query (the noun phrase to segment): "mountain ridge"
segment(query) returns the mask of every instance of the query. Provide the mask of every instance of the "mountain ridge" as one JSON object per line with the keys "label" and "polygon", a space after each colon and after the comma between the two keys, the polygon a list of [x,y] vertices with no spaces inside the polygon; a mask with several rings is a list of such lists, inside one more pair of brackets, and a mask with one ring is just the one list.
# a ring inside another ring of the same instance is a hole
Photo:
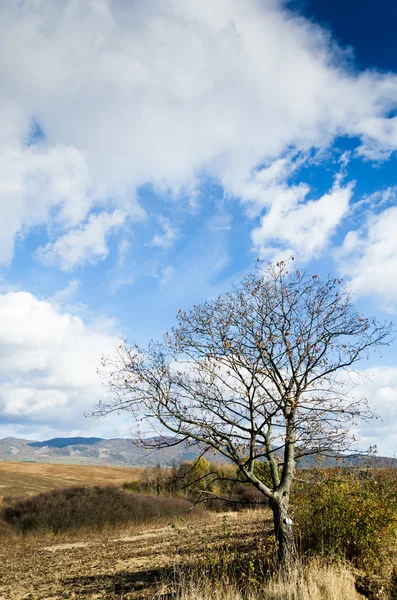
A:
{"label": "mountain ridge", "polygon": [[[39,448],[40,447],[44,447],[46,446],[54,448],[61,448],[73,445],[93,445],[98,442],[104,441],[104,438],[90,437],[73,437],[67,438],[61,437],[63,438],[54,438],[47,440],[39,442],[30,442],[30,446]],[[118,439],[116,438],[110,438],[113,439]]]}
{"label": "mountain ridge", "polygon": [[[192,445],[185,441],[178,445],[158,450],[154,449],[148,450],[136,445],[132,439],[122,438],[113,438],[109,439],[93,437],[52,438],[44,441],[27,440],[14,437],[0,438],[0,461],[54,463],[99,466],[146,467],[159,465],[166,466],[196,459],[202,453],[202,446]],[[364,454],[341,456],[336,455],[323,459],[322,466],[334,466],[342,462],[347,466],[361,466],[367,462],[372,466],[382,466],[386,464],[397,467],[397,459],[378,456],[368,456]],[[299,462],[298,467],[310,467],[318,464],[316,457],[310,457]],[[219,455],[211,455],[211,460],[215,462],[224,462],[223,456]]]}
{"label": "mountain ridge", "polygon": [[187,442],[183,442],[179,445],[159,450],[146,450],[136,445],[133,440],[124,438],[113,438],[109,439],[92,437],[53,438],[48,440],[38,441],[12,437],[0,439],[0,461],[28,462],[39,462],[88,465],[97,466],[120,466],[139,467],[154,466],[158,464],[169,466],[174,463],[193,460],[200,454],[200,449],[190,446]]}

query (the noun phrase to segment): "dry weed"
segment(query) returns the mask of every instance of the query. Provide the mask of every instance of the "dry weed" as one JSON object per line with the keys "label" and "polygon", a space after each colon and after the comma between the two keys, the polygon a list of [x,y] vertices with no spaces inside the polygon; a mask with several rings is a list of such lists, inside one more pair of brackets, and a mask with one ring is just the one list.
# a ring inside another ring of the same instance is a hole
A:
{"label": "dry weed", "polygon": [[355,578],[353,572],[348,566],[341,563],[337,564],[323,564],[320,559],[313,560],[301,569],[296,569],[292,575],[287,579],[283,578],[271,580],[267,585],[265,595],[266,600],[357,600],[363,597],[355,591]]}
{"label": "dry weed", "polygon": [[333,565],[324,564],[319,560],[313,560],[307,565],[297,569],[287,578],[274,578],[263,585],[262,589],[252,592],[247,590],[241,591],[235,586],[227,583],[204,581],[199,582],[186,579],[181,579],[175,593],[175,600],[358,600],[363,597],[355,591],[355,581],[354,574],[348,566],[341,563]]}

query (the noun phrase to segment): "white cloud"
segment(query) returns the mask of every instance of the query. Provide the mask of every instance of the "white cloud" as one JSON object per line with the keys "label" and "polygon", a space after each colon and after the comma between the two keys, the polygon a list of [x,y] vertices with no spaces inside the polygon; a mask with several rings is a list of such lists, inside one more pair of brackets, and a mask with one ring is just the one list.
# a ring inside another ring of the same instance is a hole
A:
{"label": "white cloud", "polygon": [[390,186],[382,190],[378,190],[369,194],[365,194],[360,200],[354,202],[351,208],[353,213],[360,213],[361,209],[372,210],[378,212],[387,207],[396,204],[397,194],[397,186]]}
{"label": "white cloud", "polygon": [[149,246],[163,248],[171,248],[174,242],[179,236],[179,232],[177,228],[173,227],[169,219],[165,217],[160,216],[158,220],[161,228],[163,232],[162,234],[155,234],[151,241],[149,242]]}
{"label": "white cloud", "polygon": [[83,154],[74,148],[60,145],[39,148],[33,147],[24,148],[18,147],[14,139],[8,146],[6,140],[1,140],[1,136],[4,130],[0,122],[0,220],[7,225],[2,227],[0,235],[0,263],[7,264],[12,260],[16,237],[23,237],[32,227],[42,224],[48,224],[55,228],[72,226],[84,219],[95,201],[94,193],[89,188],[89,178]]}
{"label": "white cloud", "polygon": [[[0,241],[0,260],[4,263],[12,259],[14,240],[38,223],[48,226],[52,236],[68,234],[69,228],[80,228],[96,203],[107,204],[107,210],[137,211],[135,192],[144,183],[176,194],[196,190],[199,177],[205,173],[224,185],[226,191],[240,196],[251,171],[260,164],[276,160],[292,147],[301,152],[325,147],[337,136],[358,136],[361,140],[361,155],[379,159],[397,148],[397,119],[387,117],[397,104],[397,76],[373,71],[357,73],[343,64],[343,57],[322,29],[289,13],[281,2],[249,0],[183,0],[132,2],[124,0],[26,0],[0,5],[0,120],[1,156],[0,173],[1,202],[0,217],[10,224]],[[107,256],[102,247],[92,252],[91,245],[78,244],[82,253],[63,262],[64,249],[59,256],[63,268]],[[22,145],[32,116],[38,120],[47,138],[43,146],[36,149]],[[55,216],[57,228],[62,221],[64,230],[53,229]]]}
{"label": "white cloud", "polygon": [[7,401],[4,407],[5,413],[10,416],[24,416],[38,415],[39,417],[49,411],[53,414],[60,408],[68,405],[68,395],[64,392],[59,391],[55,389],[46,390],[26,387],[15,388],[6,384],[3,389],[3,393],[7,394]]}
{"label": "white cloud", "polygon": [[346,235],[342,247],[337,250],[335,254],[338,260],[340,272],[350,279],[349,284],[354,296],[373,295],[380,299],[385,309],[392,310],[397,310],[397,280],[394,275],[397,271],[397,206],[391,206],[379,214],[370,213],[366,222],[361,229],[351,231]]}
{"label": "white cloud", "polygon": [[378,116],[376,117],[368,117],[359,125],[364,143],[358,149],[358,154],[370,160],[386,160],[396,148],[397,144],[397,117],[393,117],[386,120]]}
{"label": "white cloud", "polygon": [[67,271],[72,269],[78,265],[82,265],[88,262],[94,263],[101,259],[105,259],[108,253],[107,238],[113,231],[121,227],[126,222],[127,214],[117,209],[112,213],[102,212],[98,214],[91,214],[86,224],[82,225],[77,228],[70,231],[58,239],[56,242],[47,244],[45,248],[40,248],[37,253],[40,258],[48,264],[59,264],[62,269]]}
{"label": "white cloud", "polygon": [[359,443],[363,449],[367,449],[371,446],[377,445],[380,455],[391,456],[396,456],[397,452],[397,368],[393,366],[375,366],[357,373],[352,373],[353,382],[358,386],[351,392],[356,399],[366,398],[371,408],[380,418],[372,420],[367,424],[360,423],[358,431]]}
{"label": "white cloud", "polygon": [[55,308],[59,310],[68,305],[70,301],[74,299],[80,287],[80,281],[76,279],[72,279],[68,284],[66,288],[59,290],[50,298],[48,300]]}
{"label": "white cloud", "polygon": [[0,294],[0,411],[2,415],[0,422],[0,433],[6,432],[6,422],[13,422],[14,434],[19,427],[29,427],[32,437],[41,437],[41,432],[49,428],[53,433],[57,430],[87,430],[94,425],[83,418],[84,412],[92,410],[95,404],[105,393],[96,371],[102,353],[109,354],[117,340],[116,335],[109,333],[109,323],[87,325],[81,318],[68,313],[63,313],[48,302],[38,300],[28,292]]}
{"label": "white cloud", "polygon": [[[255,174],[242,197],[244,201],[248,200],[251,204],[258,205],[267,209],[260,221],[260,225],[252,231],[251,237],[257,253],[263,258],[283,258],[293,255],[304,261],[317,257],[323,252],[335,230],[349,210],[349,204],[352,194],[353,184],[341,185],[341,179],[338,175],[330,192],[315,200],[306,200],[311,188],[307,185],[296,185],[288,186],[286,182],[282,180],[279,167],[280,160],[274,169],[274,165]],[[269,178],[270,173],[275,176]]]}
{"label": "white cloud", "polygon": [[[231,192],[240,197],[246,209],[248,215],[252,218],[259,216],[263,210],[268,210],[272,205],[276,196],[285,196],[285,203],[294,202],[293,198],[304,200],[310,188],[306,185],[297,185],[289,186],[287,182],[288,178],[292,175],[298,166],[302,164],[302,159],[293,154],[288,156],[276,159],[265,166],[251,173],[244,183],[239,182],[237,186],[231,186]],[[290,197],[290,202],[286,199]]]}

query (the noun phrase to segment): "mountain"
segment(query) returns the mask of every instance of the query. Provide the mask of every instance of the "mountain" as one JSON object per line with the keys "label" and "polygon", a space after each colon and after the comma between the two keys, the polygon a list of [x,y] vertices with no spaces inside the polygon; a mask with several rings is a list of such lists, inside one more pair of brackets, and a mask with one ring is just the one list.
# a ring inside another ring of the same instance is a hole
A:
{"label": "mountain", "polygon": [[161,450],[146,450],[135,445],[131,440],[120,438],[109,439],[76,437],[68,438],[55,438],[43,441],[26,440],[11,437],[0,440],[0,461],[62,463],[90,465],[130,466],[145,467],[143,466],[168,465],[193,460],[199,456],[201,449],[196,446],[190,446],[187,442]]}
{"label": "mountain", "polygon": [[91,437],[93,438],[75,437],[71,438],[54,438],[46,441],[38,442],[33,442],[29,445],[36,448],[41,448],[47,446],[53,448],[64,448],[68,446],[79,445],[92,445],[97,443],[103,441],[103,438],[99,438]]}
{"label": "mountain", "polygon": [[[87,438],[82,437],[56,438],[44,441],[25,440],[11,437],[0,440],[0,461],[35,462],[74,464],[90,465],[142,467],[159,465],[168,466],[174,463],[178,464],[185,461],[192,461],[200,455],[202,448],[198,445],[190,445],[186,442],[160,450],[146,450],[136,445],[130,440],[122,438],[106,439],[93,437]],[[372,466],[382,466],[386,464],[397,467],[397,458],[369,457],[365,455],[354,455],[342,457],[336,456],[329,456],[321,462],[322,466],[332,466],[339,465],[360,467],[368,463]],[[299,462],[299,467],[308,468],[319,465],[317,457],[307,457]],[[220,455],[210,455],[209,459],[218,462],[224,462]]]}
{"label": "mountain", "polygon": [[373,467],[383,467],[388,466],[397,467],[397,459],[393,458],[374,455],[362,454],[340,455],[342,454],[333,453],[335,454],[329,454],[319,460],[319,456],[312,456],[303,458],[298,461],[297,466],[302,468],[325,467],[359,467],[361,468],[366,466]]}

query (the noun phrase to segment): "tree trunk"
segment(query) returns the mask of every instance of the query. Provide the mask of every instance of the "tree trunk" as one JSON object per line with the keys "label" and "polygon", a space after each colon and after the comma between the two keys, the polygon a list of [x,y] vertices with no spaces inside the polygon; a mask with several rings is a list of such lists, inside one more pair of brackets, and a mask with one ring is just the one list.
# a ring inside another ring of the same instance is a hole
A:
{"label": "tree trunk", "polygon": [[280,570],[287,573],[291,571],[295,565],[297,560],[297,551],[293,531],[293,525],[288,513],[288,502],[284,498],[281,500],[270,500],[269,505],[273,513],[274,528],[278,549],[278,562]]}

